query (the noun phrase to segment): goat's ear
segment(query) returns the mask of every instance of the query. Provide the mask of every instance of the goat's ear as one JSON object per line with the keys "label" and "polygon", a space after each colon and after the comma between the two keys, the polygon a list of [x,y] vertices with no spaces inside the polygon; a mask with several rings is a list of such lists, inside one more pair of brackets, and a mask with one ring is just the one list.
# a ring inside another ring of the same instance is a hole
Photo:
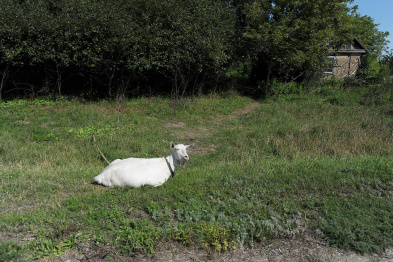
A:
{"label": "goat's ear", "polygon": [[170,142],[170,148],[173,150],[175,146],[175,144],[172,140],[172,142]]}
{"label": "goat's ear", "polygon": [[188,148],[191,148],[195,145],[193,144],[191,145],[187,145],[185,146],[188,150]]}

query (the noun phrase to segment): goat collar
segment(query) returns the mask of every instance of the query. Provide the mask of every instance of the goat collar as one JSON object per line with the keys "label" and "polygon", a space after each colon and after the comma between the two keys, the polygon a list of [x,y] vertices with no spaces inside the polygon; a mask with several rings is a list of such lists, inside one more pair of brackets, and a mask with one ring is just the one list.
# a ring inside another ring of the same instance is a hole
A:
{"label": "goat collar", "polygon": [[174,172],[169,162],[165,156],[164,158],[167,164],[171,174],[171,176],[174,176]]}

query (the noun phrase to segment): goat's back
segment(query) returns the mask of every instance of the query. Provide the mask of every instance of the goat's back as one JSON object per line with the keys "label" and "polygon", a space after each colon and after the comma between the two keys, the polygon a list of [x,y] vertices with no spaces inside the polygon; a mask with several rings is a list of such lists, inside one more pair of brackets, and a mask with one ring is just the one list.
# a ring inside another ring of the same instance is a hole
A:
{"label": "goat's back", "polygon": [[164,158],[153,158],[149,159],[141,158],[129,158],[122,160],[118,159],[114,161],[108,166],[97,176],[93,178],[93,182],[109,187],[118,186],[123,186],[138,187],[146,185],[158,186],[165,182],[170,177],[170,172]]}

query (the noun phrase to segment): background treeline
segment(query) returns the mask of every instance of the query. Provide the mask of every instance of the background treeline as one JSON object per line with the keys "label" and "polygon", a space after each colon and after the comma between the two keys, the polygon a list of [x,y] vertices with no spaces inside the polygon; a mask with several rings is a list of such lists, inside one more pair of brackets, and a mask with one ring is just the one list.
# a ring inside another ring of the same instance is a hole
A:
{"label": "background treeline", "polygon": [[161,94],[166,94],[176,98],[186,95],[198,95],[239,85],[242,91],[247,91],[252,85],[251,92],[266,96],[271,91],[271,82],[307,82],[323,71],[329,48],[337,48],[351,40],[355,34],[374,52],[368,63],[374,70],[364,69],[363,74],[377,76],[392,69],[392,53],[386,53],[383,60],[381,55],[386,43],[387,32],[379,32],[371,17],[358,15],[355,8],[351,13],[346,4],[352,1],[334,0],[282,0],[278,1],[258,0],[213,1],[208,0],[2,0],[0,4],[0,96],[24,95],[28,96],[47,95],[72,95],[90,97],[110,97]]}

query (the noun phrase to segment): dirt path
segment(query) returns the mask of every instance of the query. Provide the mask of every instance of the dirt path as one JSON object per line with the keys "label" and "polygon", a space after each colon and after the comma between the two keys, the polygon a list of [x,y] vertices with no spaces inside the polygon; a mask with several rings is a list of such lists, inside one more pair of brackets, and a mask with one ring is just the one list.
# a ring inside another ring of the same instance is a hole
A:
{"label": "dirt path", "polygon": [[246,107],[234,112],[230,115],[221,117],[216,119],[216,123],[220,125],[223,121],[235,119],[247,114],[256,109],[260,106],[260,103],[255,101],[246,106]]}
{"label": "dirt path", "polygon": [[244,108],[234,112],[231,116],[234,117],[238,117],[242,115],[244,115],[256,109],[261,105],[259,104],[261,103],[253,101],[255,102],[250,103],[247,107]]}
{"label": "dirt path", "polygon": [[[179,140],[184,141],[188,143],[195,143],[197,146],[191,149],[189,153],[196,155],[203,155],[208,154],[217,149],[214,144],[205,144],[201,143],[204,139],[213,136],[215,131],[211,126],[210,128],[203,126],[189,128],[186,123],[182,122],[169,122],[164,124],[164,127],[169,128],[175,137],[179,138]],[[241,109],[232,113],[233,114],[218,117],[214,118],[213,123],[217,126],[228,120],[232,120],[243,116],[258,108],[261,104],[258,102],[253,102]]]}

